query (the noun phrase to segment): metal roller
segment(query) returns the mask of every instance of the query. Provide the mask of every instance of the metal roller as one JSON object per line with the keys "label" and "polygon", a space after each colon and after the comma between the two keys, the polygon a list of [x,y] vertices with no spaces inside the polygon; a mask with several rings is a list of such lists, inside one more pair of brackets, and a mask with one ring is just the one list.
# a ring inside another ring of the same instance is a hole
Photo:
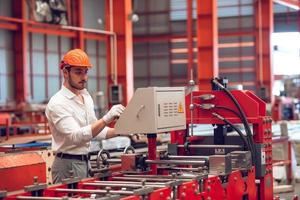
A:
{"label": "metal roller", "polygon": [[198,160],[146,160],[145,162],[149,164],[167,164],[184,165],[205,165],[206,163],[206,161]]}
{"label": "metal roller", "polygon": [[[239,145],[188,145],[188,148],[243,148],[243,146]],[[177,146],[182,148],[186,148],[186,146],[184,145],[177,145]]]}

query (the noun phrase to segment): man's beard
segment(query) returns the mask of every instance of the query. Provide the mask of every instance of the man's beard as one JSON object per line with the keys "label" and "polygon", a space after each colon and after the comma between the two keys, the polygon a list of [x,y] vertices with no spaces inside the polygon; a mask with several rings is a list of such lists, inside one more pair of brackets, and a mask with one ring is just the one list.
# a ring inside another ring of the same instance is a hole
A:
{"label": "man's beard", "polygon": [[81,90],[85,89],[86,83],[86,81],[82,81],[78,83],[80,84],[75,83],[72,79],[71,76],[70,76],[68,81],[70,86],[75,89],[80,90]]}

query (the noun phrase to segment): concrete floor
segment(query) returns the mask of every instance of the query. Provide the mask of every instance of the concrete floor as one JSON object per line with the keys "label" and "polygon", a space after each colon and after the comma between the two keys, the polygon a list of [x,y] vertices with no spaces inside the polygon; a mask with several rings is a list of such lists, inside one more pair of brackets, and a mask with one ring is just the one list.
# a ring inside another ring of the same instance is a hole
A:
{"label": "concrete floor", "polygon": [[279,196],[280,198],[280,200],[292,200],[295,195],[298,195],[298,198],[300,198],[300,183],[296,183],[294,190],[294,192],[286,193],[274,194],[274,198],[275,196]]}

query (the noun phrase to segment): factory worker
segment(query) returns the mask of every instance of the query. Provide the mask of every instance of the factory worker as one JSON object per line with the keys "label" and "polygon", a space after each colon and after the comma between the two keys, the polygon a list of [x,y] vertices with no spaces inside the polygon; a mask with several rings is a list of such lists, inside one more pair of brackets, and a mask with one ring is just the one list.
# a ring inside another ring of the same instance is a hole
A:
{"label": "factory worker", "polygon": [[46,115],[52,135],[52,148],[56,154],[52,167],[52,175],[53,183],[61,182],[64,179],[70,177],[70,171],[73,171],[73,175],[82,178],[88,177],[88,154],[91,139],[97,139],[101,140],[116,137],[115,129],[106,127],[123,113],[124,109],[123,105],[115,105],[100,119],[96,118],[94,110],[94,104],[90,95],[86,89],[86,85],[88,78],[88,74],[89,70],[92,66],[86,53],[80,49],[73,49],[66,53],[63,58],[60,65],[64,78],[63,84],[61,88],[50,100],[46,108]]}

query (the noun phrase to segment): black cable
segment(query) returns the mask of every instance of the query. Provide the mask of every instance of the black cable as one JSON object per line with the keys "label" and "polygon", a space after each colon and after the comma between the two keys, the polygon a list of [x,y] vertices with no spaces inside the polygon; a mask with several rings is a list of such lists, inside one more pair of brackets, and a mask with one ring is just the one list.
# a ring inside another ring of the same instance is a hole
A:
{"label": "black cable", "polygon": [[252,151],[251,144],[250,146],[249,142],[241,131],[240,129],[239,129],[233,124],[225,118],[218,114],[213,112],[212,115],[213,115],[219,119],[223,121],[233,129],[237,132],[242,139],[245,144],[246,144],[247,148],[251,153],[252,154],[253,152]]}
{"label": "black cable", "polygon": [[[254,148],[252,144],[251,146],[249,139],[248,141],[248,135],[246,136],[243,135],[243,139],[245,143],[245,140],[248,148],[248,149],[251,153],[253,155],[256,153]],[[216,106],[213,108],[219,109],[223,109],[233,113],[238,116],[241,121],[242,121],[242,118],[240,114],[236,111],[227,107],[221,106]],[[233,124],[226,119],[224,117],[224,119],[228,121],[225,123],[231,123],[233,126]],[[235,130],[239,133],[236,129],[229,124],[227,125],[229,125]]]}
{"label": "black cable", "polygon": [[221,90],[225,91],[225,92],[233,102],[237,108],[240,113],[242,122],[243,122],[245,129],[247,135],[253,150],[252,159],[255,164],[256,162],[256,153],[254,143],[252,136],[253,136],[251,129],[250,129],[248,121],[244,112],[239,104],[235,98],[229,90],[225,88],[222,84],[219,83],[217,79],[213,79],[213,83],[218,86]]}

